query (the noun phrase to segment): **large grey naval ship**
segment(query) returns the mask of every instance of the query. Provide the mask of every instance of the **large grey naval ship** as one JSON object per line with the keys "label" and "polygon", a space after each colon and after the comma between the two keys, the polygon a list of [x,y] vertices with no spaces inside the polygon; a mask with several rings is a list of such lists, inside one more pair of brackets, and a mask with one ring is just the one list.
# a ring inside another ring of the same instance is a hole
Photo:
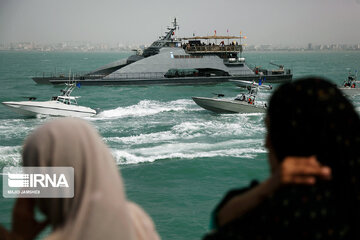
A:
{"label": "large grey naval ship", "polygon": [[[73,76],[74,80],[83,85],[140,85],[161,84],[165,85],[204,84],[208,84],[226,82],[230,80],[234,80],[257,81],[261,78],[265,78],[267,83],[277,83],[292,80],[292,75],[291,70],[285,68],[280,64],[278,69],[270,70],[255,68],[251,69],[246,65],[245,60],[242,56],[243,46],[241,42],[242,36],[215,36],[217,35],[203,37],[197,36],[186,38],[175,38],[175,31],[179,28],[175,18],[165,35],[160,38],[142,51],[138,50],[136,54],[129,57],[106,65],[86,74]],[[34,81],[40,84],[62,84],[68,82],[70,78],[63,75],[55,76],[56,75],[47,76],[45,75],[38,77],[33,77]]]}

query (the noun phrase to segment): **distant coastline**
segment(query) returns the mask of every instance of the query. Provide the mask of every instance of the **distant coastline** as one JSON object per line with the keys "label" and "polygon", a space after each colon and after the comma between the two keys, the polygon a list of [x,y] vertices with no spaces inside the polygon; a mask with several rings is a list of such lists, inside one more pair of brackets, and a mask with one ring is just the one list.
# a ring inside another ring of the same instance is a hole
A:
{"label": "distant coastline", "polygon": [[[20,49],[0,49],[0,52],[29,52],[57,53],[62,53],[60,52],[67,53],[117,53],[115,52],[122,53],[130,53],[133,51],[131,50],[118,50],[120,49],[112,50],[63,50],[59,49],[49,50],[40,50],[34,49],[36,50]],[[360,52],[360,49],[336,49],[314,50],[310,50],[302,48],[291,48],[287,49],[255,49],[257,50],[249,49],[251,50],[245,49],[245,51],[250,53],[255,52],[259,53],[264,52],[262,53],[279,52],[277,53],[286,52],[297,52],[308,53],[315,52],[313,53],[320,52],[326,53],[337,52]]]}
{"label": "distant coastline", "polygon": [[[16,43],[8,43],[0,44],[0,51],[25,51],[48,52],[127,52],[148,47],[147,45],[124,45],[119,43],[117,44],[95,43],[64,43],[44,44],[29,42],[20,42]],[[276,51],[276,52],[283,51],[325,51],[360,51],[360,44],[314,44],[310,43],[306,46],[301,46],[297,47],[293,46],[286,46],[266,44],[264,45],[249,45],[245,46],[244,50],[249,52]]]}

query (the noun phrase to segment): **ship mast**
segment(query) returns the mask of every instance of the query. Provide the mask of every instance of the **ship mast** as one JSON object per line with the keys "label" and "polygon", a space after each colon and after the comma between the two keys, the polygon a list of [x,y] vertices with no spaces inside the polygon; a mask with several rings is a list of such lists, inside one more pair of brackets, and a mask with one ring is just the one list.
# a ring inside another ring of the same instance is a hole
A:
{"label": "ship mast", "polygon": [[162,40],[170,40],[172,35],[173,35],[175,30],[178,29],[179,29],[179,24],[178,26],[177,21],[175,17],[173,23],[172,21],[173,27],[171,28],[172,27],[167,27],[168,31],[169,30],[163,38]]}
{"label": "ship mast", "polygon": [[246,39],[247,37],[246,36],[242,36],[242,32],[240,31],[239,41],[240,49],[239,54],[240,52],[240,57],[242,60],[242,55],[243,47],[241,41],[241,39]]}

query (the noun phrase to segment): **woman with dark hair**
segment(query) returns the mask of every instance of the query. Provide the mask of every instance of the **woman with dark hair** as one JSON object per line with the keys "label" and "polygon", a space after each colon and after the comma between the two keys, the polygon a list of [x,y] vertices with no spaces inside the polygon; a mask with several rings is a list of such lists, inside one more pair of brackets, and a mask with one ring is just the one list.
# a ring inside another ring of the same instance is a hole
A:
{"label": "woman with dark hair", "polygon": [[[266,118],[267,135],[266,140],[266,146],[269,152],[269,161],[271,169],[271,175],[268,180],[260,184],[253,183],[250,188],[230,191],[216,209],[214,215],[217,227],[215,231],[205,237],[205,239],[360,239],[360,147],[360,120],[352,105],[333,84],[319,78],[306,78],[280,86],[274,93],[271,98]],[[299,183],[294,179],[287,181],[282,174],[290,159],[294,160],[290,164],[293,169],[308,163],[319,166],[324,165],[331,167],[331,179],[323,180],[313,178],[305,184],[280,184],[284,183]],[[298,156],[297,160],[288,156]]]}

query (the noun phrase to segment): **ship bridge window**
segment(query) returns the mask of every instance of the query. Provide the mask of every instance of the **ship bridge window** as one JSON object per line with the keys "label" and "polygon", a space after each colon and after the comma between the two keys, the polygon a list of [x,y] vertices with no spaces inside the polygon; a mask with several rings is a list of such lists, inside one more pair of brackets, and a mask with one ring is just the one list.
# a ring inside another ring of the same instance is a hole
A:
{"label": "ship bridge window", "polygon": [[154,42],[152,45],[152,46],[157,47],[162,46],[162,43],[160,42]]}
{"label": "ship bridge window", "polygon": [[172,47],[176,47],[176,43],[174,42],[168,42],[163,46]]}

